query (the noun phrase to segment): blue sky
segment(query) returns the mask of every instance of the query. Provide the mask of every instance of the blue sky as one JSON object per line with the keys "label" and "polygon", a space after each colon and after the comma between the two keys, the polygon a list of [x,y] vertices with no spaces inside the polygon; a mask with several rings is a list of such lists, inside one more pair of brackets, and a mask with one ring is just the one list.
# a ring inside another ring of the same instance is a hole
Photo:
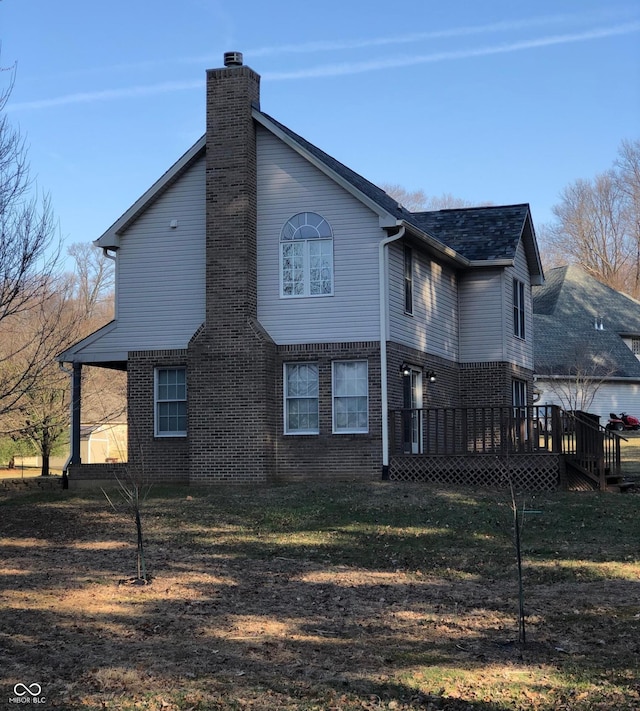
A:
{"label": "blue sky", "polygon": [[578,178],[590,178],[611,166],[622,138],[640,139],[640,4],[635,0],[540,0],[531,3],[508,0],[324,0],[320,4],[296,1],[142,0],[0,0],[1,64],[5,67],[17,62],[16,84],[7,111],[28,140],[30,165],[41,189],[50,193],[63,237],[69,244],[96,239],[204,132],[204,70],[222,65],[223,51],[241,50],[247,63],[262,76],[262,109],[375,183],[396,183],[434,195],[449,193],[472,202],[531,203],[535,225],[550,221],[562,188]]}

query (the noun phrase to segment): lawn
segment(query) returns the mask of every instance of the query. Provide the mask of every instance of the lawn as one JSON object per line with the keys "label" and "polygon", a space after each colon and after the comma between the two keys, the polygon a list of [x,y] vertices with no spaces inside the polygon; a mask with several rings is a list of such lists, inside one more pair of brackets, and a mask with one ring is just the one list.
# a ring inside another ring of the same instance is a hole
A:
{"label": "lawn", "polygon": [[0,708],[14,708],[16,692],[46,708],[174,711],[231,709],[310,711],[370,709],[480,711],[525,710],[620,711],[640,709],[640,538],[639,493],[551,493],[518,499],[525,512],[522,533],[527,641],[518,645],[518,594],[510,501],[506,492],[480,492],[381,482],[366,484],[302,484],[248,488],[152,490],[143,510],[148,568],[154,579],[145,587],[127,583],[135,571],[135,527],[133,521],[110,510],[102,493],[72,492],[0,492],[0,561],[2,613],[0,621]]}

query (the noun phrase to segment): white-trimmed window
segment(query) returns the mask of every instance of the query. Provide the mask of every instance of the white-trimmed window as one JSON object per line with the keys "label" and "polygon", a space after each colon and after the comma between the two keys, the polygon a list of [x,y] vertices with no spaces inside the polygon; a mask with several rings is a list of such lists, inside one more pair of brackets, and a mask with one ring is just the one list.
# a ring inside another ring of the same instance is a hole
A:
{"label": "white-trimmed window", "polygon": [[173,367],[169,368],[155,368],[155,433],[156,437],[187,436],[187,401],[186,368],[182,367]]}
{"label": "white-trimmed window", "polygon": [[331,296],[333,292],[333,235],[329,223],[320,215],[310,212],[303,212],[295,215],[286,222],[282,229],[280,237],[281,297]]}
{"label": "white-trimmed window", "polygon": [[525,286],[523,282],[514,278],[513,281],[513,312],[514,334],[517,338],[525,339]]}
{"label": "white-trimmed window", "polygon": [[286,363],[284,367],[284,429],[286,434],[319,434],[318,381],[318,366],[314,363]]}
{"label": "white-trimmed window", "polygon": [[334,361],[332,365],[333,424],[333,433],[368,433],[368,365],[366,361]]}
{"label": "white-trimmed window", "polygon": [[404,310],[406,314],[413,315],[413,253],[412,248],[405,244],[403,252],[404,256]]}

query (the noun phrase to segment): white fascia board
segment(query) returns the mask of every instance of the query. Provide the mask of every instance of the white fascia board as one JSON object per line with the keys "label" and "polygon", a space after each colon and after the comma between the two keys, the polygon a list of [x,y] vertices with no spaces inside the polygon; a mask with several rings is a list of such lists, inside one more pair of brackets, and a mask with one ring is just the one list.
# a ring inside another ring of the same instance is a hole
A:
{"label": "white fascia board", "polygon": [[268,119],[258,110],[253,108],[253,117],[256,121],[326,175],[379,216],[380,227],[384,228],[397,226],[400,224],[396,218],[374,201],[359,190],[352,184],[330,168],[326,164],[304,148],[286,133]]}
{"label": "white fascia board", "polygon": [[199,155],[205,148],[207,136],[203,136],[175,163],[104,233],[104,234],[94,241],[95,245],[102,248],[119,249],[119,235],[151,204],[162,194]]}
{"label": "white fascia board", "polygon": [[514,266],[515,262],[511,259],[498,259],[494,260],[469,260],[469,267],[507,267]]}

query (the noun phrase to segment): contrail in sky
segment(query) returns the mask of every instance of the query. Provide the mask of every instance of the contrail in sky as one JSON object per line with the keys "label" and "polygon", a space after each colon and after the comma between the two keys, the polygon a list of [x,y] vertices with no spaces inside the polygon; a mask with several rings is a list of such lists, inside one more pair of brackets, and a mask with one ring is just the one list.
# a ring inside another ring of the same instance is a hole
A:
{"label": "contrail in sky", "polygon": [[271,81],[306,78],[340,76],[366,72],[421,64],[465,59],[520,51],[556,45],[574,43],[636,32],[640,30],[640,22],[636,22],[579,33],[557,35],[472,49],[455,50],[422,55],[412,55],[376,60],[327,65],[287,72],[263,72],[262,77]]}
{"label": "contrail in sky", "polygon": [[[427,54],[416,54],[365,61],[323,65],[292,71],[261,72],[263,79],[275,81],[342,76],[429,63],[451,61],[523,51],[551,46],[582,42],[631,33],[640,31],[640,21],[579,32],[546,36],[534,39],[510,42],[471,49],[452,50]],[[8,104],[6,109],[11,111],[24,110],[34,110],[66,105],[149,96],[202,88],[204,80],[183,81],[178,81],[106,90],[76,93],[45,99]],[[402,37],[359,40],[352,42],[325,42],[286,46],[278,48],[263,48],[247,54],[254,56],[273,54],[285,51],[322,51],[330,49],[351,49],[413,42],[431,38],[459,35],[506,29],[513,29],[517,26],[530,26],[534,21],[499,23],[476,28],[468,27],[407,35]]]}

